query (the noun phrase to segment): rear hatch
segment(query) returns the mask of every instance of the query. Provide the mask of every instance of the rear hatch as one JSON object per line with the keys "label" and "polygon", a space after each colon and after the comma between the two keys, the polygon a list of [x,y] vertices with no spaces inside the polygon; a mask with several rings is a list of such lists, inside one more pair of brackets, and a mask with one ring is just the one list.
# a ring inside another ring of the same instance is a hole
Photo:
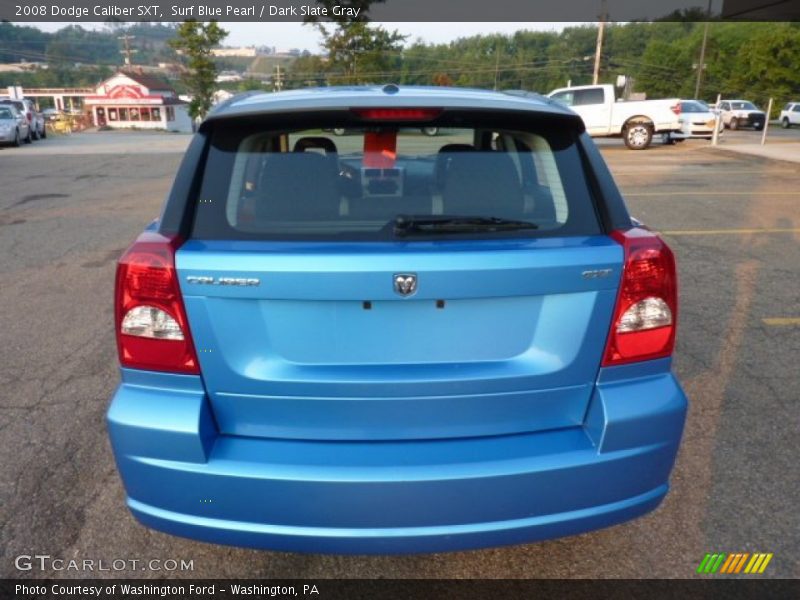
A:
{"label": "rear hatch", "polygon": [[337,137],[324,131],[342,124],[332,121],[288,131],[230,124],[213,133],[191,235],[175,256],[180,284],[203,378],[221,432],[258,437],[339,440],[429,439],[507,434],[576,426],[582,422],[596,378],[612,316],[623,257],[621,247],[601,232],[572,131],[542,128],[521,132],[481,124],[455,129],[439,119],[440,137],[423,137],[418,128],[379,123]]}

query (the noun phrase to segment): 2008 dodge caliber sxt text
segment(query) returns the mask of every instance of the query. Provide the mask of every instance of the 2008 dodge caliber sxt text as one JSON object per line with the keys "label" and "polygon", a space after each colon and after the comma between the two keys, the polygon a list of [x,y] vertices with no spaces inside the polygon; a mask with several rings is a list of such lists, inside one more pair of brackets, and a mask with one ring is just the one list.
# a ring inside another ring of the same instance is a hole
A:
{"label": "2008 dodge caliber sxt text", "polygon": [[[107,415],[111,440],[132,513],[144,524],[169,533],[217,543],[306,552],[383,553],[442,551],[528,542],[606,527],[647,513],[663,500],[685,422],[687,400],[671,370],[677,315],[676,269],[672,252],[659,237],[633,222],[603,161],[577,115],[539,96],[446,88],[333,88],[237,97],[213,110],[193,139],[161,215],[120,259],[116,282],[116,332],[123,377]],[[436,137],[420,130],[438,127]]]}

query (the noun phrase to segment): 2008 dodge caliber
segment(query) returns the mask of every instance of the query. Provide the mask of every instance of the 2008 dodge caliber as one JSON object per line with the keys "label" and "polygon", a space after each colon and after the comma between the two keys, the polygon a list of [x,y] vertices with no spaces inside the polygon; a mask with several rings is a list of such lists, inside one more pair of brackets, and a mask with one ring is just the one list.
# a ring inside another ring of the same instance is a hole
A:
{"label": "2008 dodge caliber", "polygon": [[[169,533],[217,543],[305,552],[362,553],[430,552],[512,544],[563,536],[612,525],[648,513],[664,498],[685,421],[687,400],[671,369],[677,314],[676,268],[672,252],[659,237],[633,222],[603,161],[576,114],[539,96],[445,88],[387,87],[329,88],[233,98],[210,113],[191,143],[162,213],[119,260],[116,282],[116,330],[122,379],[108,412],[110,436],[131,511],[144,524]],[[420,133],[438,127],[436,137]]]}

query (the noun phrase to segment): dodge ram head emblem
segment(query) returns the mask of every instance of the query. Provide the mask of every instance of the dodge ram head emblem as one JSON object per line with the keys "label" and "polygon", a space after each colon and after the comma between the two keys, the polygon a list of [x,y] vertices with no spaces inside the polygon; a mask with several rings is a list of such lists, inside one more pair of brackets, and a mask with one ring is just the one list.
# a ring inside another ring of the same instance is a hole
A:
{"label": "dodge ram head emblem", "polygon": [[415,293],[417,289],[417,275],[415,274],[402,273],[402,274],[394,274],[394,291],[402,296],[409,296]]}

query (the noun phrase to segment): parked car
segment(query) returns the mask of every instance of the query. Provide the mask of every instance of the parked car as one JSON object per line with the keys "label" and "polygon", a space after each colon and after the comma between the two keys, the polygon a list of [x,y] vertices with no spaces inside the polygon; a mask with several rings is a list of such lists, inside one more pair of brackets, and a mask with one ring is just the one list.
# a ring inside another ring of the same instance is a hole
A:
{"label": "parked car", "polygon": [[43,118],[44,116],[45,121],[52,121],[50,122],[57,121],[64,113],[60,110],[55,108],[49,107],[51,108],[45,108],[42,112]]}
{"label": "parked car", "polygon": [[[675,260],[662,238],[633,222],[604,161],[578,115],[554,102],[488,91],[390,86],[269,93],[233,99],[214,108],[192,140],[163,211],[120,258],[116,277],[115,324],[122,378],[107,413],[110,438],[131,511],[142,523],[169,533],[218,543],[293,551],[351,553],[429,552],[511,544],[573,534],[619,523],[654,510],[664,497],[685,421],[687,400],[671,368],[678,312]],[[448,138],[397,136],[401,127],[439,127]],[[362,132],[345,140],[319,132],[339,127]]]}
{"label": "parked car", "polygon": [[34,103],[30,99],[24,98],[20,100],[6,99],[0,100],[0,104],[13,105],[19,112],[25,116],[30,126],[30,133],[31,139],[38,140],[46,137],[46,131],[44,117],[38,112]]}
{"label": "parked car", "polygon": [[30,143],[31,139],[30,126],[26,118],[13,105],[0,103],[0,143],[13,145],[19,147],[23,141]]}
{"label": "parked car", "polygon": [[763,129],[766,119],[766,114],[755,106],[752,102],[744,100],[721,100],[718,107],[724,126],[734,130],[745,127],[751,127],[756,130]]}
{"label": "parked car", "polygon": [[787,129],[794,125],[800,125],[800,102],[790,102],[784,106],[780,114],[780,120],[781,126],[785,129]]}
{"label": "parked car", "polygon": [[648,149],[655,134],[665,134],[679,131],[681,127],[679,121],[679,99],[632,101],[616,101],[615,96],[615,89],[613,85],[592,85],[556,89],[549,93],[548,97],[572,109],[582,118],[588,133],[593,137],[622,137],[627,147],[636,150]]}
{"label": "parked car", "polygon": [[[717,115],[707,104],[694,100],[683,100],[679,103],[680,109],[680,115],[679,120],[681,124],[681,129],[668,135],[667,141],[671,140],[680,141],[693,138],[705,139],[710,140],[713,136],[714,129],[717,124]],[[718,126],[720,133],[725,129],[720,118]]]}

